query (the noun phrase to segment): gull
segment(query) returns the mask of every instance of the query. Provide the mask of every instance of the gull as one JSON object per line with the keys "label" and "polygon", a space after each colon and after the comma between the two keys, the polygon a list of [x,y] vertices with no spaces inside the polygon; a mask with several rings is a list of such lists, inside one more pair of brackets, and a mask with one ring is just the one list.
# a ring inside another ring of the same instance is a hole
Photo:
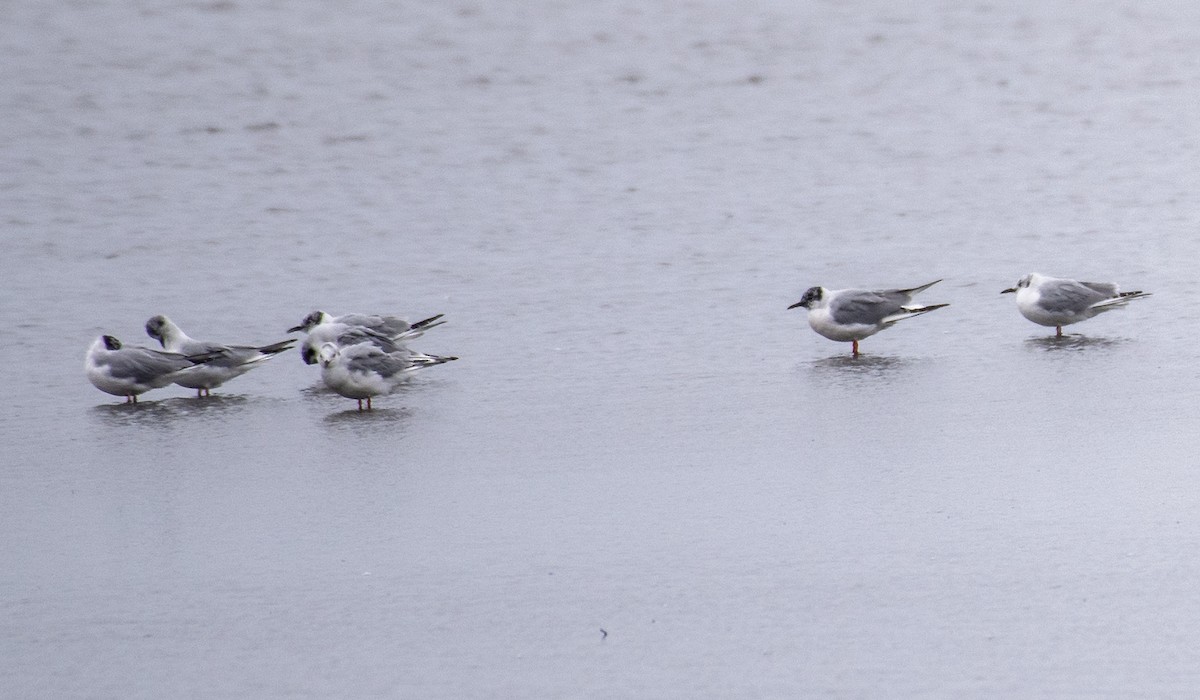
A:
{"label": "gull", "polygon": [[348,326],[358,326],[365,327],[389,336],[395,336],[415,328],[426,329],[440,324],[433,322],[441,318],[442,314],[411,324],[401,318],[393,316],[351,313],[340,316],[334,317],[325,312],[318,310],[307,315],[298,326],[290,328],[287,332],[295,332],[300,331],[311,332],[314,327],[325,324],[340,324]]}
{"label": "gull", "polygon": [[1030,273],[1019,280],[1015,287],[1002,290],[1001,294],[1015,292],[1018,309],[1025,318],[1040,325],[1056,328],[1056,337],[1062,337],[1062,326],[1075,323],[1092,318],[1102,312],[1123,307],[1130,301],[1152,295],[1144,291],[1121,292],[1116,284],[1104,283],[1080,282],[1072,279],[1048,277],[1037,273]]}
{"label": "gull", "polygon": [[918,287],[875,291],[855,289],[829,290],[819,286],[808,288],[800,301],[787,308],[805,307],[808,311],[808,321],[813,330],[824,337],[841,342],[852,342],[852,355],[858,356],[858,342],[890,326],[898,321],[944,307],[949,304],[915,305],[910,303],[914,295],[941,281],[940,279]]}
{"label": "gull", "polygon": [[400,342],[419,337],[427,330],[443,323],[441,314],[411,324],[397,316],[390,316],[353,313],[335,317],[318,310],[310,313],[298,325],[288,329],[287,332],[305,332],[307,336],[300,346],[301,355],[304,362],[309,365],[318,363],[319,348],[326,342],[336,342],[339,335],[352,328],[362,328],[393,341]]}
{"label": "gull", "polygon": [[224,352],[206,352],[188,355],[137,346],[126,347],[114,336],[104,335],[97,338],[89,348],[85,361],[85,369],[90,382],[102,391],[117,396],[126,397],[126,403],[137,403],[137,396],[151,389],[164,387],[198,369],[206,363],[220,358]]}
{"label": "gull", "polygon": [[374,396],[392,393],[404,382],[413,371],[458,359],[454,357],[446,357],[424,354],[405,349],[388,353],[368,341],[348,346],[342,346],[328,341],[321,346],[318,356],[322,371],[322,379],[329,388],[341,395],[358,401],[358,410],[362,411],[365,398],[367,411],[372,409],[371,400]]}
{"label": "gull", "polygon": [[223,353],[204,366],[180,376],[175,380],[176,384],[197,390],[197,397],[210,395],[210,390],[258,366],[263,362],[292,347],[294,338],[263,346],[231,345],[195,340],[189,336],[177,325],[164,315],[157,315],[150,318],[145,325],[146,334],[159,341],[166,351],[190,355],[201,353]]}

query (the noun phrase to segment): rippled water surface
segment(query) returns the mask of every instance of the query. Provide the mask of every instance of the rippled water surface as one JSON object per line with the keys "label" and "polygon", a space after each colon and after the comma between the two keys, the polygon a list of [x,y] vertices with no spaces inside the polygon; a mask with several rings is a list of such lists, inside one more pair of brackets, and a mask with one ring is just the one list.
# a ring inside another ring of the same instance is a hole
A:
{"label": "rippled water surface", "polygon": [[[0,684],[11,697],[1181,697],[1199,688],[1200,485],[1193,434],[1199,393],[1196,295],[1200,6],[1182,2],[1131,3],[635,2],[27,2],[0,5],[0,313],[6,408],[0,426]],[[272,343],[315,308],[448,318],[414,345],[424,352],[459,355],[360,413],[290,352],[200,400],[179,386],[152,391],[135,407],[95,390],[83,377],[83,351],[102,332],[145,345],[144,320],[164,312],[197,338]],[[864,340],[862,357],[813,333],[793,304],[808,286],[911,286],[944,277],[921,298],[952,305]],[[1051,337],[997,293],[1031,270],[1149,289],[1154,296]]]}

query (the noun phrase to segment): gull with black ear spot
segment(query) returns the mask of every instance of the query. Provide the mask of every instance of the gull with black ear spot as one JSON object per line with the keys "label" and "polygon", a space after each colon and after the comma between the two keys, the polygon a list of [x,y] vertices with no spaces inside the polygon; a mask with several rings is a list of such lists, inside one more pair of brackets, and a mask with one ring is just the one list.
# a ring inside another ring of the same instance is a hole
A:
{"label": "gull with black ear spot", "polygon": [[319,360],[322,370],[322,379],[327,386],[338,394],[358,401],[358,410],[362,411],[365,398],[367,411],[372,409],[372,397],[392,393],[407,380],[413,371],[459,359],[455,357],[429,355],[404,349],[388,353],[369,341],[343,347],[328,341],[319,349]]}
{"label": "gull with black ear spot", "polygon": [[188,355],[163,351],[137,346],[124,346],[115,336],[103,335],[96,339],[90,347],[85,357],[85,370],[90,382],[100,390],[113,395],[126,397],[126,403],[137,403],[137,397],[149,390],[166,386],[207,363],[222,358],[224,352],[207,352]]}
{"label": "gull with black ear spot", "polygon": [[1150,293],[1141,291],[1121,292],[1116,284],[1106,283],[1080,282],[1073,279],[1048,277],[1037,273],[1030,273],[1019,280],[1016,286],[1001,291],[1001,294],[1015,293],[1018,309],[1023,316],[1036,324],[1056,328],[1056,337],[1063,337],[1062,327],[1092,318],[1100,313],[1118,308],[1122,308],[1132,300],[1150,296]]}
{"label": "gull with black ear spot", "polygon": [[802,307],[808,309],[808,321],[813,330],[826,338],[840,342],[851,342],[853,357],[859,354],[859,341],[889,327],[898,321],[916,316],[944,307],[949,304],[920,305],[912,303],[912,297],[942,280],[936,280],[925,285],[906,289],[893,289],[873,291],[860,289],[829,290],[819,286],[809,288],[798,302],[787,308],[791,309]]}
{"label": "gull with black ear spot", "polygon": [[263,362],[292,347],[294,338],[263,346],[231,345],[195,340],[189,336],[177,325],[164,315],[156,315],[148,320],[145,326],[146,334],[159,341],[165,350],[190,355],[202,353],[223,353],[202,368],[181,375],[174,381],[181,386],[196,389],[198,397],[210,395],[210,390],[259,366]]}

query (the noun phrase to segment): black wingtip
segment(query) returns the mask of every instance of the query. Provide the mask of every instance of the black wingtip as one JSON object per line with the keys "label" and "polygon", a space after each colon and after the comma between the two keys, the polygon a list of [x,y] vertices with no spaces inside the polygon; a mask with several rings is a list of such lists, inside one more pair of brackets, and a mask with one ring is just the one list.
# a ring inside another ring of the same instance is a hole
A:
{"label": "black wingtip", "polygon": [[900,290],[899,291],[903,293],[916,293],[924,290],[937,284],[944,280],[944,278],[940,278],[938,279],[926,284],[917,286],[912,288]]}
{"label": "black wingtip", "polygon": [[426,329],[438,324],[445,323],[445,321],[438,322],[445,314],[438,314],[434,316],[411,324],[410,330]]}
{"label": "black wingtip", "polygon": [[294,338],[267,345],[256,348],[260,352],[270,354],[276,354],[292,348],[297,339]]}

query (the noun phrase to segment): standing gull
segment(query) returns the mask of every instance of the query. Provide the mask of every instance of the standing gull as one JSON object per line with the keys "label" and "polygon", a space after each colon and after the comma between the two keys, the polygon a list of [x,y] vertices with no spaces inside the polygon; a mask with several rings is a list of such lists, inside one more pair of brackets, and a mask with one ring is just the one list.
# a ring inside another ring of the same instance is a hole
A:
{"label": "standing gull", "polygon": [[203,364],[221,358],[223,352],[209,352],[187,355],[137,346],[127,348],[116,338],[110,335],[104,335],[97,338],[88,350],[85,361],[85,369],[90,382],[102,391],[117,396],[126,397],[126,403],[137,403],[137,396],[151,389],[163,387],[200,368]]}
{"label": "standing gull", "polygon": [[358,409],[362,411],[365,398],[367,411],[372,409],[371,397],[394,392],[408,377],[415,370],[451,361],[458,358],[429,355],[404,349],[388,353],[369,341],[343,347],[328,341],[319,349],[319,360],[322,370],[322,378],[327,386],[338,394],[358,401]]}
{"label": "standing gull", "polygon": [[858,342],[890,326],[900,320],[913,317],[948,305],[949,304],[915,305],[911,303],[913,296],[941,281],[940,279],[915,288],[872,291],[857,289],[829,290],[819,286],[808,288],[801,300],[787,308],[805,307],[808,311],[808,321],[813,330],[824,337],[841,342],[852,342],[852,355],[858,356]]}
{"label": "standing gull", "polygon": [[1037,273],[1030,273],[1019,280],[1015,287],[1002,290],[1000,294],[1015,293],[1018,309],[1023,316],[1036,324],[1056,328],[1056,337],[1062,337],[1062,326],[1068,325],[1092,318],[1102,312],[1123,307],[1130,301],[1152,295],[1143,291],[1120,292],[1117,284],[1082,282],[1071,279],[1047,277]]}
{"label": "standing gull", "polygon": [[210,395],[210,390],[258,366],[263,362],[292,347],[294,338],[263,346],[229,345],[195,340],[187,335],[181,328],[164,315],[156,315],[147,321],[144,328],[149,336],[159,341],[166,351],[190,355],[201,353],[222,353],[220,357],[193,371],[184,374],[175,379],[175,383],[188,388],[197,389],[197,397]]}

